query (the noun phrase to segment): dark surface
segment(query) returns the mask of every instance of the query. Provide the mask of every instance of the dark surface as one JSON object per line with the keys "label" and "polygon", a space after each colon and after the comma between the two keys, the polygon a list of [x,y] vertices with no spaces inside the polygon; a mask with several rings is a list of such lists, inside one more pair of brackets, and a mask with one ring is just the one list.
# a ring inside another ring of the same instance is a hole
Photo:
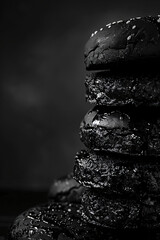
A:
{"label": "dark surface", "polygon": [[[137,61],[151,61],[160,58],[160,25],[158,16],[154,17],[144,17],[132,18],[127,20],[115,22],[109,25],[105,26],[101,29],[92,34],[85,47],[85,62],[87,70],[91,70],[95,69],[98,70],[102,69],[106,69],[111,66],[117,65],[130,62],[133,64]],[[159,61],[157,60],[157,66]]]}
{"label": "dark surface", "polygon": [[116,108],[101,106],[97,106],[86,114],[80,126],[80,137],[82,141],[89,149],[96,150],[118,153],[134,155],[139,155],[160,156],[160,137],[159,133],[160,129],[160,114],[158,108],[134,108],[130,107],[126,108]]}
{"label": "dark surface", "polygon": [[[94,103],[99,105],[114,106],[122,106],[128,104],[138,106],[140,105],[149,106],[159,105],[160,101],[160,73],[155,71],[151,72],[151,67],[143,69],[136,69],[134,64],[134,68],[133,65],[129,73],[127,65],[124,69],[120,69],[119,72],[114,71],[91,73],[87,73],[85,82],[86,90],[86,100],[90,103]],[[150,70],[150,72],[147,71]]]}
{"label": "dark surface", "polygon": [[108,194],[117,194],[121,196],[126,195],[132,195],[139,198],[140,194],[160,194],[160,159],[153,159],[153,157],[146,158],[144,157],[138,157],[128,156],[120,154],[107,154],[103,152],[96,152],[83,150],[78,152],[75,158],[74,173],[75,179],[85,186],[91,188],[100,189]]}
{"label": "dark surface", "polygon": [[22,191],[5,191],[5,190],[0,192],[0,240],[6,239],[8,235],[10,228],[10,227],[17,216],[18,215],[27,209],[35,205],[45,202],[47,199],[47,194],[46,192],[42,192]]}

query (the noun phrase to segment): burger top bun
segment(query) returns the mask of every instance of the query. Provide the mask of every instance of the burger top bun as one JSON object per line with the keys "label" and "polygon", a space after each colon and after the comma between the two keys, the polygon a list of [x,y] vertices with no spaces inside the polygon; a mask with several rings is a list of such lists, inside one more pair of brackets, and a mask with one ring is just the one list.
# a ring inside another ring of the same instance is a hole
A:
{"label": "burger top bun", "polygon": [[87,70],[96,70],[105,69],[122,64],[134,63],[138,63],[137,65],[142,62],[144,63],[151,62],[158,63],[157,59],[160,59],[160,15],[154,17],[150,16],[144,17],[140,17],[132,18],[128,20],[122,20],[108,24],[104,27],[97,31],[93,33],[88,41],[85,46],[85,64]]}

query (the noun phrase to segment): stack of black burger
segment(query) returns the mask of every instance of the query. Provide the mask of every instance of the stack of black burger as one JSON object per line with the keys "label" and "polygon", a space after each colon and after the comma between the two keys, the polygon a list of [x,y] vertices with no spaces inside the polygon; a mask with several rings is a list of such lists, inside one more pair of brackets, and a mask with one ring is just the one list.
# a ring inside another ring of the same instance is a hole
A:
{"label": "stack of black burger", "polygon": [[160,226],[160,16],[154,17],[138,17],[130,19],[126,21],[120,21],[109,24],[92,34],[85,47],[85,59],[86,69],[88,70],[85,83],[86,87],[86,97],[87,101],[96,105],[93,109],[88,112],[84,118],[80,126],[80,138],[88,149],[77,152],[74,169],[74,178],[86,188],[82,198],[82,216],[84,220],[94,225],[116,230],[133,229],[159,230]]}
{"label": "stack of black burger", "polygon": [[87,113],[80,126],[80,138],[87,148],[77,153],[74,168],[74,177],[78,182],[74,181],[72,174],[54,181],[50,191],[50,200],[43,204],[30,208],[19,215],[14,221],[9,234],[9,240],[107,240],[126,240],[130,239],[160,240],[160,234],[160,70],[159,66],[160,60],[160,16],[155,17],[139,17],[125,21],[114,22],[94,32],[86,45],[85,52],[85,62],[88,72],[86,78],[86,97],[88,101],[97,105]]}

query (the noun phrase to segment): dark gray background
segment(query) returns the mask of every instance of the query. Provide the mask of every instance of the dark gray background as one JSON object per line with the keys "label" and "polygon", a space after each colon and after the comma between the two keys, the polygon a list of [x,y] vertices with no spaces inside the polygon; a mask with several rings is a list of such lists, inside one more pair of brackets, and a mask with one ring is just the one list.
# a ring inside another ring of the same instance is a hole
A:
{"label": "dark gray background", "polygon": [[10,0],[3,1],[1,6],[3,19],[1,22],[1,41],[0,46],[2,54],[1,97],[1,122],[0,126],[1,132],[1,154],[0,177],[0,189],[19,189],[44,190],[48,189],[53,179],[71,171],[73,167],[75,153],[84,146],[80,143],[78,134],[80,122],[90,106],[85,103],[84,94],[84,85],[85,71],[83,61],[83,51],[84,45],[92,32],[102,27],[112,21],[143,15],[153,15],[160,14],[160,1],[134,0],[136,1],[102,1],[98,0],[86,1],[68,1],[38,0]]}

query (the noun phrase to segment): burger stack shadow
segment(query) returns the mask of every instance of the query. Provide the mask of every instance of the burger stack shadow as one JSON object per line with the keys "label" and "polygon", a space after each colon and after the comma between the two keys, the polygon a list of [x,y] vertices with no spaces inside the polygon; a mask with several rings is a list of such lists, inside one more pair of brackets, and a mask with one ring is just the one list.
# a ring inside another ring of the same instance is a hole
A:
{"label": "burger stack shadow", "polygon": [[83,219],[93,225],[103,227],[106,229],[120,232],[127,231],[157,232],[160,227],[160,67],[160,16],[153,17],[149,16],[147,17],[138,17],[123,21],[122,20],[109,24],[92,34],[85,47],[85,63],[87,72],[85,81],[87,101],[96,105],[93,109],[88,112],[81,123],[80,128],[80,138],[86,147],[86,149],[78,152],[75,158],[74,173],[74,178],[86,188],[82,197],[82,205],[81,214]]}

